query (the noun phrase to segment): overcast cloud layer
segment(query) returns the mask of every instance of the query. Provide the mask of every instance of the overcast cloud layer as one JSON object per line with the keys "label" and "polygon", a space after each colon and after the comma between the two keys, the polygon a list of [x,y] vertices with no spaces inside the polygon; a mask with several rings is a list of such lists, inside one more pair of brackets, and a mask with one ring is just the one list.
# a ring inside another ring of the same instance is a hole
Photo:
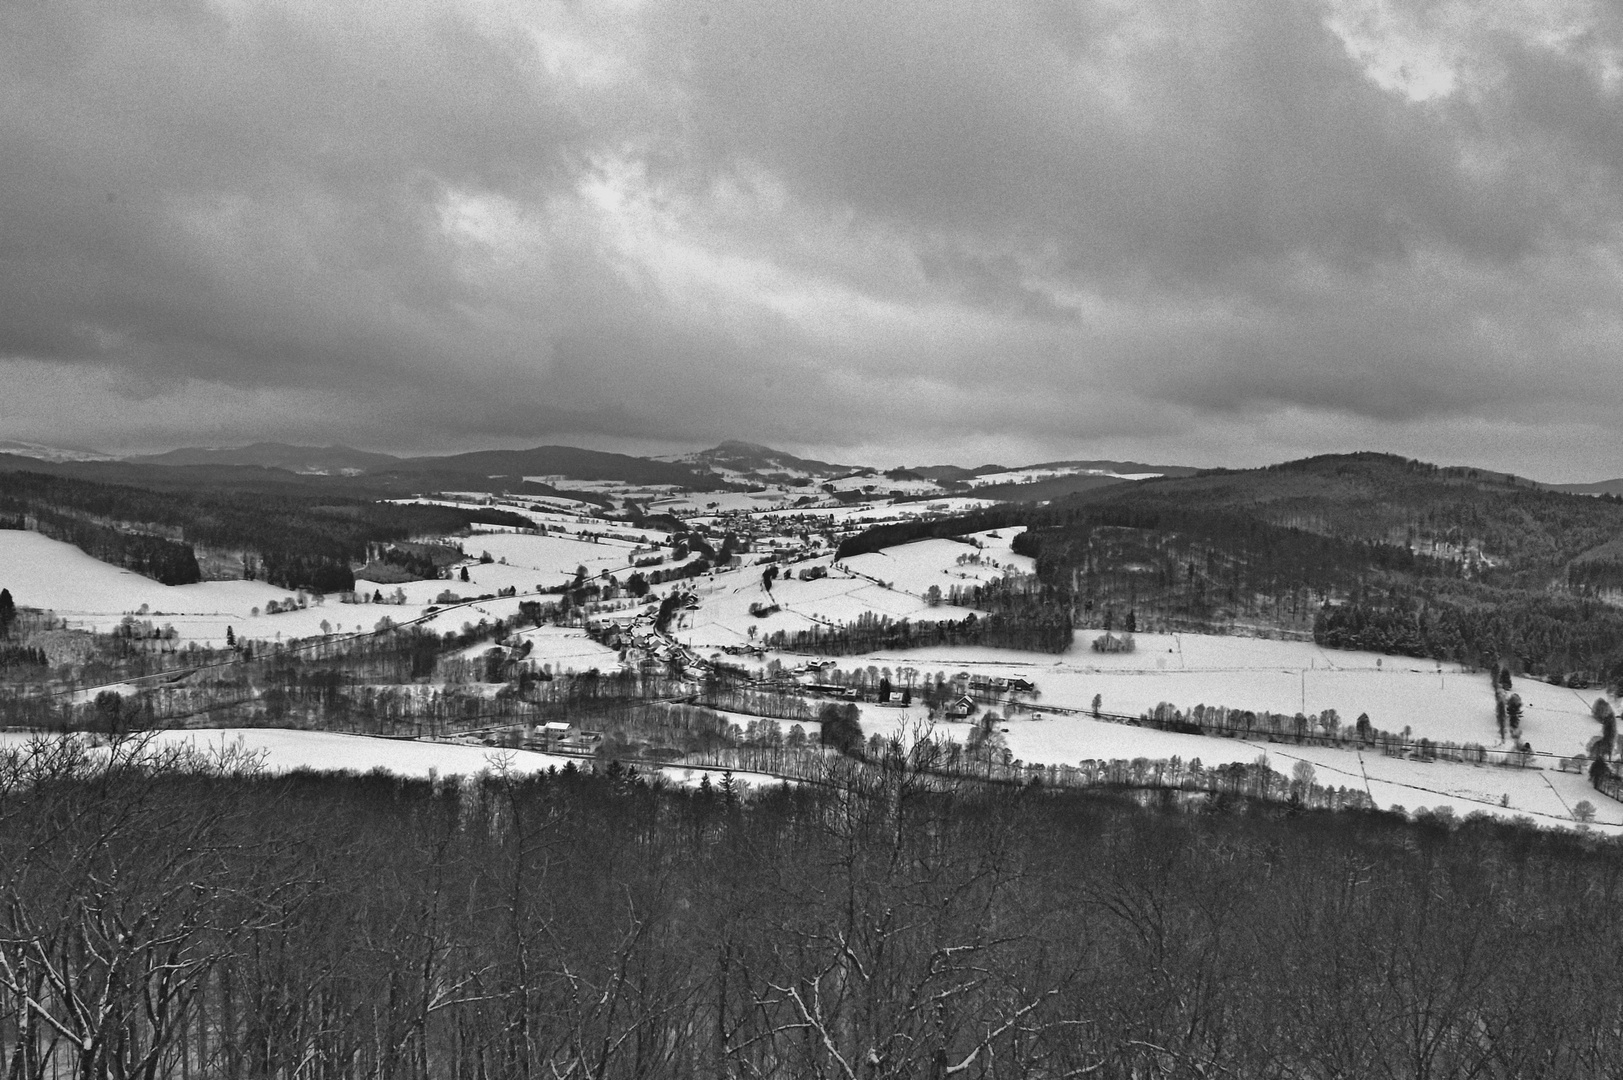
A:
{"label": "overcast cloud layer", "polygon": [[979,463],[1109,455],[1237,466],[1366,447],[1568,481],[1623,474],[1623,24],[1615,4],[1352,0],[1136,0],[1074,3],[568,2],[214,3],[15,0],[0,12],[0,437],[119,448],[280,438],[407,450],[565,442],[639,451],[746,438],[841,460]]}

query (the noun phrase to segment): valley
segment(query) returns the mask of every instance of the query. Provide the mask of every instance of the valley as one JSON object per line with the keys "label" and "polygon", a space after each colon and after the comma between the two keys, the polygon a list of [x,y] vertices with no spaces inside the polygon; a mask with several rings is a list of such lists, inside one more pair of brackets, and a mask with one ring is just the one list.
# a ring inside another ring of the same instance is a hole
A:
{"label": "valley", "polygon": [[[335,485],[351,503],[367,494],[367,469],[388,469],[367,510],[400,536],[356,545],[339,590],[237,578],[166,585],[29,528],[0,529],[0,580],[20,614],[8,638],[11,650],[1,686],[14,742],[32,731],[154,729],[241,740],[275,768],[480,771],[492,753],[547,751],[546,723],[575,730],[570,755],[635,764],[692,782],[692,767],[757,763],[765,750],[795,758],[779,775],[801,777],[832,753],[873,761],[932,742],[960,774],[988,780],[1223,790],[1216,771],[1268,764],[1259,786],[1234,779],[1246,796],[1314,798],[1461,819],[1472,814],[1610,832],[1623,830],[1623,805],[1596,786],[1610,765],[1595,704],[1616,700],[1609,656],[1524,634],[1493,612],[1496,646],[1484,650],[1460,616],[1459,596],[1497,589],[1526,604],[1554,602],[1538,585],[1566,564],[1594,569],[1622,516],[1610,501],[1440,473],[1447,497],[1418,490],[1440,474],[1395,460],[1331,460],[1333,496],[1296,476],[1308,463],[1240,475],[1104,461],[966,471],[856,469],[792,457],[743,443],[655,465],[707,471],[696,487],[650,483],[642,465],[611,478],[612,459],[569,471],[480,478],[461,473],[449,487],[399,493],[397,459],[346,451],[325,471],[315,448],[176,454],[176,464],[57,460],[76,506],[214,496],[273,485],[316,485],[286,511],[298,531],[331,533],[321,485]],[[1509,542],[1494,513],[1552,499],[1541,526]],[[43,478],[11,488],[10,505],[48,515],[64,511]],[[1409,636],[1362,632],[1340,648],[1349,611],[1366,621],[1397,611]],[[93,470],[136,466],[149,486],[115,498]],[[1058,499],[1010,500],[1008,488],[1087,481]],[[851,712],[860,733],[844,742],[824,737],[829,709]],[[1344,508],[1362,500],[1389,516],[1360,511],[1364,535],[1349,537]],[[1594,589],[1578,587],[1563,602],[1611,611]],[[185,544],[185,515],[154,536]],[[1503,723],[1504,683],[1513,685],[1517,722]],[[15,457],[0,480],[32,476]],[[292,460],[310,468],[266,480]],[[250,543],[256,526],[246,511],[239,531]]]}

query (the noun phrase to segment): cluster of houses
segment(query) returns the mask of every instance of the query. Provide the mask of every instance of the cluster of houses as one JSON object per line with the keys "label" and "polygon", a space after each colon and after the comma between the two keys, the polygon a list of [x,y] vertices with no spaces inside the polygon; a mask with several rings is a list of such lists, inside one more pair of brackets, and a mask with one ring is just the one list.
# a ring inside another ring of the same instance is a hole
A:
{"label": "cluster of houses", "polygon": [[692,522],[692,528],[713,539],[730,534],[734,537],[733,551],[742,564],[746,555],[756,555],[755,562],[795,562],[827,553],[827,547],[819,535],[825,529],[812,529],[804,519],[781,523],[784,531],[770,529],[767,521],[747,511],[727,511],[708,523]]}
{"label": "cluster of houses", "polygon": [[1017,678],[992,677],[978,676],[972,677],[965,674],[961,674],[954,680],[966,685],[969,691],[987,695],[1028,694],[1036,692],[1036,685],[1028,680]]}
{"label": "cluster of houses", "polygon": [[543,752],[589,756],[595,753],[602,741],[602,733],[580,730],[575,725],[560,721],[535,724],[527,730],[524,742],[525,748]]}

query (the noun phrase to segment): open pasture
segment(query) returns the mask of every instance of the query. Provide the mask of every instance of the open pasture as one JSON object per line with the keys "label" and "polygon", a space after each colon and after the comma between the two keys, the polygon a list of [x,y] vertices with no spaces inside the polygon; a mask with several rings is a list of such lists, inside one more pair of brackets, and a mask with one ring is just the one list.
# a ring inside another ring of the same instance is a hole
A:
{"label": "open pasture", "polygon": [[[978,648],[940,648],[872,654],[841,660],[842,666],[909,666],[925,672],[1026,678],[1036,683],[1041,694],[1033,705],[1087,710],[1097,694],[1104,711],[1137,716],[1165,701],[1186,712],[1197,704],[1287,714],[1318,714],[1333,708],[1346,726],[1366,712],[1373,727],[1401,734],[1407,727],[1413,738],[1497,746],[1499,741],[1488,674],[1411,658],[1323,649],[1313,643],[1214,635],[1135,634],[1137,649],[1131,654],[1094,653],[1089,644],[1099,631],[1078,631],[1073,649],[1062,655]],[[1523,738],[1537,750],[1566,755],[1580,753],[1598,731],[1588,711],[1599,690],[1580,691],[1517,678],[1514,689],[1524,700]]]}
{"label": "open pasture", "polygon": [[[778,629],[790,633],[818,626],[854,621],[867,612],[896,619],[962,619],[972,611],[944,605],[932,608],[921,597],[832,569],[827,577],[810,581],[779,579],[769,594],[762,582],[762,567],[747,567],[742,570],[695,579],[687,586],[695,591],[700,605],[697,611],[683,612],[672,633],[679,639],[701,649],[748,643],[750,626],[763,638]],[[782,610],[760,618],[749,613],[751,604],[777,605]],[[826,558],[795,566],[827,565]]]}
{"label": "open pasture", "polygon": [[[476,745],[396,739],[341,733],[277,728],[171,729],[150,734],[152,748],[185,747],[210,758],[257,756],[262,768],[275,773],[301,769],[366,773],[377,769],[408,777],[458,774],[467,776],[503,767],[522,774],[566,765],[573,758],[522,750],[499,750]],[[33,736],[17,733],[0,733],[0,746],[22,746]]]}
{"label": "open pasture", "polygon": [[[153,750],[182,746],[211,759],[257,760],[259,768],[272,773],[300,770],[366,773],[380,770],[397,776],[422,779],[503,771],[521,775],[568,767],[570,763],[589,769],[595,764],[572,756],[458,743],[385,738],[373,736],[279,728],[226,728],[164,731],[151,735]],[[661,774],[666,783],[682,787],[698,787],[708,775],[713,786],[721,783],[722,770],[689,767],[638,765],[639,772]],[[770,775],[734,770],[733,783],[747,787],[771,786],[786,782]],[[35,735],[0,731],[0,748],[25,746]]]}
{"label": "open pasture", "polygon": [[344,609],[334,602],[270,616],[262,614],[268,602],[283,603],[295,594],[259,581],[209,581],[171,587],[93,558],[73,546],[30,531],[0,529],[0,586],[9,589],[17,606],[49,610],[75,628],[110,632],[128,615],[161,628],[173,625],[179,641],[223,645],[227,626],[240,636],[259,638],[301,637],[319,633],[322,620],[349,622]]}
{"label": "open pasture", "polygon": [[1035,560],[1012,552],[1012,540],[1023,528],[970,534],[980,547],[950,539],[926,539],[880,551],[853,556],[841,564],[860,575],[885,581],[895,588],[922,597],[931,586],[938,586],[944,595],[954,586],[968,588],[998,580],[1009,572],[1030,574]]}
{"label": "open pasture", "polygon": [[[580,628],[544,625],[539,627],[531,626],[509,634],[507,639],[531,643],[532,648],[527,660],[535,665],[550,664],[555,671],[583,671],[591,669],[612,670],[619,668],[619,659],[616,651],[594,641]],[[463,650],[463,656],[477,657],[492,647],[491,641],[484,641]]]}
{"label": "open pasture", "polygon": [[[897,620],[930,621],[963,619],[975,611],[943,603],[932,607],[925,598],[929,588],[936,584],[945,596],[953,585],[967,587],[1001,578],[1006,570],[1029,571],[1032,560],[1011,553],[1012,531],[998,537],[977,533],[983,548],[944,539],[924,540],[898,548],[855,556],[834,567],[830,556],[797,563],[787,568],[791,574],[813,567],[828,568],[828,577],[808,581],[781,577],[768,592],[762,582],[763,566],[752,566],[695,580],[693,587],[699,599],[699,611],[683,613],[676,635],[698,647],[717,647],[747,643],[752,625],[760,638],[780,629],[792,633],[815,626],[854,622],[866,613]],[[750,605],[775,605],[782,610],[761,618],[751,614]],[[958,564],[958,558],[972,556],[979,564]]]}
{"label": "open pasture", "polygon": [[825,505],[777,509],[764,516],[765,520],[788,519],[811,516],[829,518],[837,524],[866,526],[888,522],[909,520],[921,517],[967,513],[995,505],[993,501],[969,497],[954,496],[928,501],[895,502],[882,498],[862,503],[834,506]]}
{"label": "open pasture", "polygon": [[[1180,759],[1186,763],[1197,759],[1205,766],[1254,762],[1264,754],[1275,771],[1290,775],[1298,760],[1312,764],[1318,784],[1365,790],[1382,809],[1401,807],[1409,811],[1447,807],[1459,818],[1476,811],[1506,818],[1528,815],[1541,825],[1573,825],[1573,808],[1586,801],[1594,808],[1596,829],[1623,834],[1623,805],[1598,794],[1581,774],[1557,771],[1547,760],[1542,768],[1518,768],[1450,762],[1422,762],[1366,751],[1202,736],[1054,714],[1035,720],[1028,714],[1005,719],[994,725],[1013,759],[1029,764],[1072,765],[1088,760]],[[881,709],[865,706],[861,719],[865,733],[911,738],[926,730],[934,737],[967,743],[973,722],[924,723],[921,708]]]}

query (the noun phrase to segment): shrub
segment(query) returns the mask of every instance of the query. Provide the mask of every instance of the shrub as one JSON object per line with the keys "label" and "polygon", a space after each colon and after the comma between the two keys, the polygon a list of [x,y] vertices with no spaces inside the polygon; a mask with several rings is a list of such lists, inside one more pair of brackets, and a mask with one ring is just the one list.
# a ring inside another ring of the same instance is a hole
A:
{"label": "shrub", "polygon": [[1093,651],[1101,653],[1133,653],[1136,648],[1136,642],[1132,634],[1116,635],[1108,632],[1093,639],[1091,646]]}

